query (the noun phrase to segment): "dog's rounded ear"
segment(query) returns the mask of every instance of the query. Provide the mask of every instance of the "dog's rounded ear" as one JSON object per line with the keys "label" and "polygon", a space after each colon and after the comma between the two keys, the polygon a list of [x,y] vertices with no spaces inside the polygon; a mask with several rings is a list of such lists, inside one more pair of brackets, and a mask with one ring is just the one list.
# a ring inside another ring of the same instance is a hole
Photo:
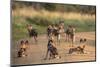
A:
{"label": "dog's rounded ear", "polygon": [[84,40],[81,38],[80,41],[80,43]]}
{"label": "dog's rounded ear", "polygon": [[28,44],[30,42],[27,40],[26,39],[25,44]]}
{"label": "dog's rounded ear", "polygon": [[84,39],[84,42],[88,41],[86,40],[88,39]]}
{"label": "dog's rounded ear", "polygon": [[20,44],[23,44],[25,42],[22,40],[21,39]]}

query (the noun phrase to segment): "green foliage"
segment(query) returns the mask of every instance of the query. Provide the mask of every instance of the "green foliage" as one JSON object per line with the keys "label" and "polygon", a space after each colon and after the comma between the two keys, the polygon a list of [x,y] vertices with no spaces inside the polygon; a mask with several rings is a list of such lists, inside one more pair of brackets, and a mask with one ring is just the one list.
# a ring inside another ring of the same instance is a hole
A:
{"label": "green foliage", "polygon": [[66,28],[68,25],[72,25],[75,26],[76,30],[76,32],[84,32],[95,31],[95,21],[86,20],[82,21],[76,20],[66,20],[65,23]]}
{"label": "green foliage", "polygon": [[[12,33],[13,39],[18,40],[22,38],[27,38],[28,36],[29,38],[27,29],[26,25],[28,24],[32,24],[33,28],[36,29],[39,34],[46,34],[47,25],[50,24],[54,24],[58,23],[58,19],[60,18],[56,19],[51,19],[53,20],[49,19],[47,21],[44,17],[44,19],[39,17],[35,18],[27,18],[19,16],[13,16],[12,21]],[[66,29],[68,25],[74,25],[76,29],[76,32],[84,32],[95,31],[95,21],[87,20],[82,21],[76,20],[64,20],[65,25],[65,29]],[[22,21],[23,20],[25,21]],[[54,22],[56,23],[53,23]]]}
{"label": "green foliage", "polygon": [[[32,24],[33,28],[35,28],[37,30],[38,34],[43,34],[45,33],[46,35],[46,30],[48,25],[51,24],[56,24],[60,22],[58,21],[62,19],[63,21],[64,19],[65,26],[65,30],[67,26],[70,25],[74,25],[76,29],[76,32],[82,32],[91,31],[95,31],[95,22],[94,18],[93,20],[88,19],[84,20],[74,19],[72,18],[73,16],[71,18],[73,19],[66,19],[62,17],[57,17],[53,15],[53,17],[49,18],[51,13],[48,13],[48,17],[44,16],[43,17],[41,13],[41,16],[38,15],[30,17],[31,16],[27,16],[21,15],[23,16],[19,15],[12,15],[12,39],[16,41],[17,40],[25,38],[26,38],[30,37],[28,36],[27,25],[28,24]],[[80,13],[79,12],[83,14],[84,16],[84,12],[86,14],[95,14],[95,6],[87,6],[73,5],[57,4],[46,3],[42,3],[28,2],[24,2],[14,1],[12,4],[12,9],[14,10],[18,8],[31,7],[31,9],[33,8],[37,10],[37,9],[39,10],[44,9],[42,10],[47,10],[51,12],[55,11],[58,12],[58,11],[63,12],[68,12],[66,13],[71,12],[76,12]],[[32,12],[31,10],[30,12]]]}
{"label": "green foliage", "polygon": [[46,26],[52,23],[52,21],[48,19],[42,17],[36,16],[32,18],[28,18],[27,16],[26,21],[27,21],[31,24],[34,24],[42,26]]}

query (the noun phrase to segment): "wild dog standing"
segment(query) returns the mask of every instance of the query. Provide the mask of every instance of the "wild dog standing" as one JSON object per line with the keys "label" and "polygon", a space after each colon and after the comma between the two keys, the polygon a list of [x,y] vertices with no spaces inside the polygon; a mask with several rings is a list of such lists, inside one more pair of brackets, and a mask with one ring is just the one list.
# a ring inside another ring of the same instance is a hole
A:
{"label": "wild dog standing", "polygon": [[38,34],[36,30],[32,28],[32,25],[27,25],[28,33],[29,31],[29,36],[33,38],[37,44],[37,38]]}
{"label": "wild dog standing", "polygon": [[59,27],[61,30],[62,35],[64,32],[64,21],[59,21]]}
{"label": "wild dog standing", "polygon": [[53,36],[55,36],[57,40],[57,41],[60,45],[60,34],[59,30],[60,30],[58,26],[59,25],[54,25],[53,28]]}
{"label": "wild dog standing", "polygon": [[66,34],[66,41],[68,41],[69,43],[70,39],[71,29],[69,25],[65,32]]}
{"label": "wild dog standing", "polygon": [[60,38],[64,36],[65,38],[65,34],[64,25],[64,21],[59,21],[59,25],[58,29],[59,27],[59,31],[60,39],[62,39]]}
{"label": "wild dog standing", "polygon": [[53,28],[52,25],[49,25],[47,29],[47,35],[49,39],[50,37],[51,36],[53,32]]}
{"label": "wild dog standing", "polygon": [[53,26],[53,33],[55,37],[56,35],[58,44],[60,44],[61,37],[63,37],[64,32],[64,28],[62,24],[58,24],[57,26],[57,24]]}
{"label": "wild dog standing", "polygon": [[72,45],[75,41],[75,30],[74,26],[69,25],[65,33],[66,33],[66,41],[71,41],[72,43]]}
{"label": "wild dog standing", "polygon": [[73,44],[75,41],[75,30],[74,26],[71,26],[71,32],[70,36],[71,34],[71,40]]}

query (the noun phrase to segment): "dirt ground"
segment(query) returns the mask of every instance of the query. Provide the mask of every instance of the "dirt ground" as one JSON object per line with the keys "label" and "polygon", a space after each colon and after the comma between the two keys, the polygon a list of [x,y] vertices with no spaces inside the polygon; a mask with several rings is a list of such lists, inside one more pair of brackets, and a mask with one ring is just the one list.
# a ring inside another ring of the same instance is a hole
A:
{"label": "dirt ground", "polygon": [[95,61],[95,44],[96,46],[95,41],[95,32],[83,32],[79,33],[76,33],[76,41],[74,45],[75,46],[82,45],[80,44],[79,43],[79,39],[82,38],[86,38],[87,40],[85,44],[86,45],[85,50],[85,54],[76,54],[78,53],[68,54],[69,47],[70,48],[72,47],[70,42],[66,42],[65,39],[65,37],[62,38],[60,45],[56,44],[56,46],[58,50],[58,52],[61,57],[62,58],[58,59],[57,58],[49,60],[50,59],[44,60],[46,54],[47,48],[47,39],[46,35],[39,35],[38,39],[38,43],[36,45],[33,40],[33,43],[31,38],[30,40],[29,38],[30,43],[30,47],[29,47],[27,52],[28,56],[19,58],[17,56],[17,52],[19,47],[19,43],[17,41],[16,44],[12,44],[11,47],[11,64],[14,65],[19,65],[34,64],[38,64],[53,63],[60,63],[67,62],[65,63],[69,62],[73,62],[84,61]]}

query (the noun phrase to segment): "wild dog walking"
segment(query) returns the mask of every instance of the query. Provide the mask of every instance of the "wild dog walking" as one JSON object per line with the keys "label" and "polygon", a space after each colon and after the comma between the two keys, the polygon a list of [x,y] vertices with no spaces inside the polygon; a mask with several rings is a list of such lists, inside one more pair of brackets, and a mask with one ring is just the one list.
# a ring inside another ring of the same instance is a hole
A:
{"label": "wild dog walking", "polygon": [[37,43],[37,39],[38,33],[35,28],[34,30],[32,26],[32,25],[27,25],[27,27],[29,34],[30,37],[35,40],[36,44]]}
{"label": "wild dog walking", "polygon": [[66,41],[69,41],[67,42],[71,41],[72,43],[72,45],[75,41],[75,27],[70,25],[69,25],[65,32],[66,34]]}

